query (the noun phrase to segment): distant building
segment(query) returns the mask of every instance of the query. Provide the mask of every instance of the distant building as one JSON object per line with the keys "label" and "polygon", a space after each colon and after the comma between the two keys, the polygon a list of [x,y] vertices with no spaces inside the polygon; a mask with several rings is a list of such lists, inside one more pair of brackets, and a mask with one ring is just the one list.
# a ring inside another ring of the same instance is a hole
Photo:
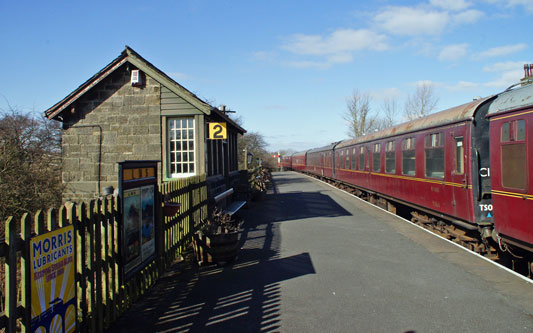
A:
{"label": "distant building", "polygon": [[[63,122],[62,149],[63,181],[66,185],[64,200],[78,201],[91,199],[100,195],[106,186],[118,187],[118,162],[126,160],[159,160],[159,177],[162,181],[206,173],[212,184],[217,187],[225,187],[223,179],[227,179],[238,170],[237,137],[246,131],[225,115],[222,111],[207,104],[143,58],[133,50],[126,46],[125,50],[108,65],[59,102],[44,112],[45,117]],[[227,122],[228,140],[206,140],[208,122]]]}

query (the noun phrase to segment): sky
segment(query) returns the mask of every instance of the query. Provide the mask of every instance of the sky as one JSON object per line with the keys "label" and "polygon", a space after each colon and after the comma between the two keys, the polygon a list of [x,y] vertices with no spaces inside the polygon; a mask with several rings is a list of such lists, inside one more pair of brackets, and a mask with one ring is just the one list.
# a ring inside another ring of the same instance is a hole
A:
{"label": "sky", "polygon": [[503,91],[524,77],[523,64],[533,62],[533,0],[525,0],[327,1],[215,1],[97,1],[22,1],[0,0],[0,64],[0,111],[13,109],[38,115],[62,99],[118,56],[127,45],[183,86],[214,106],[226,105],[240,116],[247,131],[260,133],[266,140],[271,151],[288,150],[298,151],[321,146],[347,138],[347,125],[344,119],[347,99],[355,90],[370,96],[372,112],[379,115],[384,99],[394,98],[399,105],[396,122],[403,121],[402,109],[408,96],[413,94],[418,84],[425,83],[432,86],[438,100],[437,109],[442,110]]}

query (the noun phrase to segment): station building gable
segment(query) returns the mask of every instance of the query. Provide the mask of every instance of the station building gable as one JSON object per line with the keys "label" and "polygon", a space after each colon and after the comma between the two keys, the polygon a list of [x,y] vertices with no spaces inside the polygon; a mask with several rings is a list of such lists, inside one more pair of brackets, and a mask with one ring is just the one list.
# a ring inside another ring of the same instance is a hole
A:
{"label": "station building gable", "polygon": [[[211,177],[221,176],[237,170],[237,136],[246,132],[222,112],[203,101],[144,59],[127,45],[121,55],[62,100],[43,113],[48,118],[62,122],[62,178],[67,188],[62,199],[76,201],[92,199],[102,194],[103,189],[110,186],[118,187],[118,162],[126,160],[161,160],[158,167],[159,179],[166,180],[207,173]],[[227,122],[228,140],[214,142],[206,140],[208,122]]]}

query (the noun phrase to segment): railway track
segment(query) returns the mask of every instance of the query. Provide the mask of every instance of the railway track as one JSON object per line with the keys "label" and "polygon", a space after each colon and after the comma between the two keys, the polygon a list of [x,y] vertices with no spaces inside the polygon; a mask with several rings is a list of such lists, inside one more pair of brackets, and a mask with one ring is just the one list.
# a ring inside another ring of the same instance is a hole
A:
{"label": "railway track", "polygon": [[476,253],[501,265],[533,281],[533,259],[524,254],[514,253],[507,249],[501,249],[495,242],[490,242],[488,238],[482,239],[479,232],[465,229],[446,220],[414,208],[378,195],[339,181],[309,173],[303,172],[307,175],[336,187],[357,197],[403,218],[433,233],[451,241],[459,245],[472,252]]}

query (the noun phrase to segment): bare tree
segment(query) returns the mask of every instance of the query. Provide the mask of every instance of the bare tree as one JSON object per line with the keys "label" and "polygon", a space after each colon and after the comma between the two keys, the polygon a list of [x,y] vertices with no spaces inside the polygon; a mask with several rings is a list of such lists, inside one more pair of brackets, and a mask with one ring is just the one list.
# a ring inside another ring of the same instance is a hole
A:
{"label": "bare tree", "polygon": [[239,153],[238,157],[239,163],[239,167],[242,168],[244,167],[244,151],[246,148],[246,152],[253,154],[252,166],[256,165],[259,158],[262,162],[265,167],[276,167],[276,159],[272,157],[271,153],[267,151],[268,144],[264,138],[263,135],[257,132],[248,132],[238,139],[238,149]]}
{"label": "bare tree", "polygon": [[244,121],[242,115],[237,115],[233,113],[229,113],[228,115],[230,119],[234,121],[234,122],[240,126],[243,126]]}
{"label": "bare tree", "polygon": [[348,131],[347,133],[350,137],[355,138],[366,134],[375,129],[377,122],[377,118],[370,113],[370,98],[368,94],[359,92],[358,90],[354,90],[351,96],[347,100],[347,109],[343,116],[343,117],[348,123]]}
{"label": "bare tree", "polygon": [[398,112],[399,114],[398,100],[394,97],[388,97],[383,100],[381,107],[381,116],[379,119],[377,127],[381,130],[387,128],[392,127],[396,122]]}
{"label": "bare tree", "polygon": [[404,112],[405,116],[408,120],[412,120],[423,117],[429,114],[435,110],[438,102],[438,98],[435,94],[433,85],[426,83],[418,84],[416,90],[412,95],[408,96],[405,106]]}
{"label": "bare tree", "polygon": [[283,156],[290,155],[296,152],[296,150],[292,149],[288,148],[290,149],[283,149],[279,150],[280,155]]}
{"label": "bare tree", "polygon": [[0,222],[11,216],[18,218],[25,212],[32,213],[37,210],[57,206],[61,203],[61,195],[63,187],[61,180],[60,148],[61,132],[59,123],[25,114],[11,109],[7,112],[0,112]]}

